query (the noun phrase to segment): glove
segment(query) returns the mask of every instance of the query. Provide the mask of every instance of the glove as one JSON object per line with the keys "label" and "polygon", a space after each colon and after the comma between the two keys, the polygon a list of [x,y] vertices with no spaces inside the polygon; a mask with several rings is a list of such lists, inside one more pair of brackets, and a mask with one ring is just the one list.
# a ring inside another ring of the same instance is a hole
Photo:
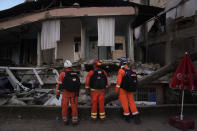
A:
{"label": "glove", "polygon": [[59,100],[60,96],[61,95],[56,95],[56,99]]}
{"label": "glove", "polygon": [[85,88],[87,91],[89,88],[89,86],[86,85]]}
{"label": "glove", "polygon": [[117,94],[118,92],[119,94],[119,88],[117,87],[115,89]]}
{"label": "glove", "polygon": [[115,88],[117,95],[117,97],[119,97],[119,93],[120,91],[118,90],[121,90],[117,87]]}

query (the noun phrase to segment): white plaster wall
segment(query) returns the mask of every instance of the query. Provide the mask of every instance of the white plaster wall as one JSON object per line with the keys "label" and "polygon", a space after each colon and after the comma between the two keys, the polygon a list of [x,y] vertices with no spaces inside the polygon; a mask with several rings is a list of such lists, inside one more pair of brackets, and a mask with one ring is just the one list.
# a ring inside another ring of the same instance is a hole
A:
{"label": "white plaster wall", "polygon": [[189,17],[195,15],[195,14],[197,10],[197,0],[190,0],[178,8],[178,15],[180,16]]}
{"label": "white plaster wall", "polygon": [[77,19],[66,19],[62,21],[61,22],[61,32],[60,41],[58,43],[58,47],[57,58],[59,59],[63,59],[64,62],[67,59],[71,61],[72,62],[74,62],[74,48],[75,44],[74,41],[74,37],[80,37],[81,35],[81,24],[80,19],[76,18]]}
{"label": "white plaster wall", "polygon": [[140,4],[141,2],[141,0],[130,0],[128,1]]}
{"label": "white plaster wall", "polygon": [[115,43],[123,43],[123,50],[115,50],[112,52],[112,56],[113,60],[115,60],[121,57],[126,57],[126,51],[125,38],[124,36],[115,36]]}
{"label": "white plaster wall", "polygon": [[[150,4],[151,6],[155,6],[165,8],[167,5],[169,1],[170,0],[150,0]],[[174,1],[176,0],[172,0],[170,1]]]}

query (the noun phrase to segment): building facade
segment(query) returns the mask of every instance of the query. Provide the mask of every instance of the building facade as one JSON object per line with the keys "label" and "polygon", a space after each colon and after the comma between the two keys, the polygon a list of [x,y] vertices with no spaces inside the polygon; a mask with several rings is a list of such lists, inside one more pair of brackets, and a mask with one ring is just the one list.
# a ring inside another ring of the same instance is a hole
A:
{"label": "building facade", "polygon": [[[184,1],[180,0],[176,1],[170,2],[162,13],[161,13],[156,17],[146,22],[147,23],[142,26],[137,27],[139,28],[135,28],[135,39],[136,49],[138,52],[136,55],[136,60],[139,61],[158,63],[162,65],[165,65],[183,56],[185,52],[193,53],[197,51],[196,47],[197,43],[196,38],[197,38],[196,33],[196,12],[197,8],[195,6],[197,1],[193,0]],[[142,30],[144,25],[144,27],[147,27],[143,30]]]}
{"label": "building facade", "polygon": [[[63,63],[64,60],[68,59],[74,62],[82,60],[100,59],[109,60],[115,60],[121,57],[126,57],[134,61],[134,53],[133,30],[134,27],[140,24],[144,21],[154,16],[162,10],[162,9],[156,7],[144,6],[127,1],[120,0],[108,1],[103,0],[97,1],[82,0],[72,1],[66,1],[62,0],[54,1],[36,0],[38,1],[29,1],[9,9],[0,12],[0,41],[1,49],[0,53],[1,59],[8,61],[17,65],[38,65]],[[151,15],[147,16],[146,13]]]}

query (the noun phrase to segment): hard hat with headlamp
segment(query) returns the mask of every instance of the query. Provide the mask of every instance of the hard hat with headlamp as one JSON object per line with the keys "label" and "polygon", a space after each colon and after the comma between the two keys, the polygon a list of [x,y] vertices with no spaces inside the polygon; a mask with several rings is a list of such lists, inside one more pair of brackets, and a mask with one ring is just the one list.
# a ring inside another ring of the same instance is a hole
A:
{"label": "hard hat with headlamp", "polygon": [[94,60],[93,63],[93,65],[98,66],[100,66],[102,64],[102,60]]}
{"label": "hard hat with headlamp", "polygon": [[127,64],[127,58],[126,57],[122,57],[117,60],[119,60],[121,64]]}
{"label": "hard hat with headlamp", "polygon": [[72,67],[72,64],[70,60],[65,60],[64,65],[65,68],[68,68]]}

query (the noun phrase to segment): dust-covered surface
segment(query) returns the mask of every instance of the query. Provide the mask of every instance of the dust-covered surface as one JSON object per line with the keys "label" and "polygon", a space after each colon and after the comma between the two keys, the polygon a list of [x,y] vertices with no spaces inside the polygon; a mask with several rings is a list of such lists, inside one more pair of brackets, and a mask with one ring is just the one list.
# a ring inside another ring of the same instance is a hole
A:
{"label": "dust-covered surface", "polygon": [[[52,119],[24,119],[20,120],[14,119],[0,119],[0,130],[3,131],[31,131],[63,131],[67,130],[72,131],[76,130],[85,131],[136,131],[177,131],[179,130],[172,127],[168,124],[168,122],[169,116],[161,115],[163,116],[143,116],[142,119],[142,124],[138,125],[134,124],[133,120],[132,119],[131,123],[127,123],[122,119],[118,117],[113,119],[108,118],[107,120],[103,122],[99,121],[94,122],[90,120],[85,120],[81,119],[79,125],[73,127],[71,124],[67,126],[63,125],[61,121],[62,120],[56,120],[56,118]],[[189,116],[194,119],[196,124],[197,120],[197,115],[193,116]],[[192,130],[190,131],[196,131],[194,130],[196,129]]]}
{"label": "dust-covered surface", "polygon": [[[126,123],[123,119],[121,115],[122,111],[121,108],[106,107],[106,113],[107,117],[106,121],[102,122],[99,120],[95,122],[90,120],[90,116],[91,108],[89,107],[83,108],[85,107],[79,107],[79,115],[80,121],[79,125],[74,127],[70,124],[67,126],[63,125],[61,121],[61,107],[51,107],[31,106],[33,107],[23,106],[25,107],[17,106],[13,107],[9,106],[5,107],[1,106],[0,109],[0,131],[40,131],[63,131],[67,130],[71,131],[73,130],[88,131],[147,131],[180,131],[172,127],[168,124],[169,118],[173,116],[179,115],[180,105],[175,106],[173,105],[169,105],[167,106],[143,107],[138,108],[141,115],[141,119],[142,121],[141,125],[135,125],[132,117],[131,123]],[[197,114],[196,112],[197,106],[189,105],[184,105],[184,115],[191,119],[195,120],[195,125],[197,122]],[[190,131],[197,131],[195,129]]]}

